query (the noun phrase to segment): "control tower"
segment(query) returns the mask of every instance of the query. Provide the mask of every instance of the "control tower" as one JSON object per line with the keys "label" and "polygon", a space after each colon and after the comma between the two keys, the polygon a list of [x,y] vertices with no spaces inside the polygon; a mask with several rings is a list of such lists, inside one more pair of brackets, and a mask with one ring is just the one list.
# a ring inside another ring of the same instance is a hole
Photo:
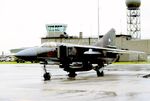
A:
{"label": "control tower", "polygon": [[64,37],[68,35],[66,35],[66,31],[67,25],[65,24],[46,24],[47,36],[46,37],[56,38],[59,37]]}
{"label": "control tower", "polygon": [[126,0],[127,12],[127,34],[130,35],[131,35],[132,39],[141,39],[141,31],[140,16],[140,9],[141,1],[139,0]]}

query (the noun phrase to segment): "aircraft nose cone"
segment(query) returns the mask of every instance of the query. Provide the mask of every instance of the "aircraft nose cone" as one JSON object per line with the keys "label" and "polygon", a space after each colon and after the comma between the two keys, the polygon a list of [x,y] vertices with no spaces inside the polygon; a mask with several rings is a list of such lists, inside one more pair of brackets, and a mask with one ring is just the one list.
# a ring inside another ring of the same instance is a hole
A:
{"label": "aircraft nose cone", "polygon": [[36,56],[37,54],[36,49],[34,48],[27,48],[29,49],[25,49],[16,53],[15,56],[18,57],[23,57],[32,56]]}
{"label": "aircraft nose cone", "polygon": [[18,52],[13,56],[18,57],[16,58],[21,59],[27,61],[33,61],[37,59],[37,47],[31,47],[33,48],[28,48]]}
{"label": "aircraft nose cone", "polygon": [[47,53],[48,52],[53,50],[55,50],[51,48],[37,47],[31,47],[33,48],[28,48],[21,51],[15,54],[14,56],[18,58],[18,59],[22,59],[28,61],[33,61],[38,59],[38,55],[41,54]]}

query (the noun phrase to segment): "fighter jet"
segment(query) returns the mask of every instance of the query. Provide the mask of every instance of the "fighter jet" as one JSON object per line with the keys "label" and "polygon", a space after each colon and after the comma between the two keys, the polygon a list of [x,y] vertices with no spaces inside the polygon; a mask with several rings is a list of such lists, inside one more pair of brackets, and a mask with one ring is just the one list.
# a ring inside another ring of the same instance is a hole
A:
{"label": "fighter jet", "polygon": [[76,72],[87,71],[92,70],[92,69],[96,71],[98,77],[103,76],[104,76],[104,71],[103,71],[105,66],[117,60],[119,56],[118,54],[124,50],[118,49],[116,48],[115,43],[115,37],[116,37],[114,28],[112,29],[109,31],[93,45],[81,45],[65,43],[49,42],[45,43],[38,47],[34,47],[23,50],[15,54],[17,55],[14,55],[18,58],[20,58],[26,60],[33,60],[37,59],[40,61],[42,61],[44,72],[45,72],[43,76],[44,78],[44,80],[50,80],[51,78],[51,76],[49,72],[47,72],[47,70],[46,65],[50,64],[51,65],[56,64],[65,71],[68,72],[68,76],[69,78],[73,78],[77,76]]}

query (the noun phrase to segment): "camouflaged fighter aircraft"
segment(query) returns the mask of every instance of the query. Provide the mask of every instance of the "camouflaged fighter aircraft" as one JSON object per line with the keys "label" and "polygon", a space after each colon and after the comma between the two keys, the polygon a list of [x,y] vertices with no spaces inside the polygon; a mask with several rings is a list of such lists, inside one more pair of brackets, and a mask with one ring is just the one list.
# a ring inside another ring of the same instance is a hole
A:
{"label": "camouflaged fighter aircraft", "polygon": [[46,65],[50,64],[51,65],[59,65],[60,68],[63,68],[64,71],[68,72],[68,76],[70,77],[74,77],[77,75],[76,72],[87,71],[94,69],[96,72],[98,77],[100,76],[104,76],[104,71],[103,71],[105,66],[117,60],[119,56],[118,54],[124,50],[117,49],[115,46],[115,37],[116,37],[114,28],[112,29],[107,33],[93,45],[83,45],[71,44],[63,43],[49,42],[45,43],[38,47],[34,47],[23,50],[15,54],[17,55],[14,55],[18,58],[20,58],[29,61],[38,59],[40,62],[41,60],[43,65],[44,63],[44,70],[45,72],[43,76],[44,78],[44,80],[50,80],[51,78],[51,76],[49,72],[47,72]]}

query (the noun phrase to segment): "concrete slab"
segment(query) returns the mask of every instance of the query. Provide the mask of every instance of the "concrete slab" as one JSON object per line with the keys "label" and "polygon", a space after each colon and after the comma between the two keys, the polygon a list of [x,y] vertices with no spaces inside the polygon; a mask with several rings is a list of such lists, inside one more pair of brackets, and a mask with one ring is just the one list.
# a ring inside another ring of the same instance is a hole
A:
{"label": "concrete slab", "polygon": [[150,79],[148,78],[142,78],[141,76],[145,75],[150,73],[150,65],[148,64],[124,65],[109,65],[105,70],[105,76],[103,77],[96,77],[96,75],[95,71],[84,72],[78,73],[78,75],[76,79],[75,80],[71,80],[67,79],[67,73],[60,69],[59,70],[57,66],[52,66],[49,69],[52,75],[52,80],[50,81],[43,81],[42,74],[43,76],[43,70],[41,65],[37,64],[15,64],[7,65],[2,64],[4,65],[0,65],[0,101],[55,101],[107,101],[111,101],[109,100],[118,101],[145,101],[150,98],[150,88],[149,90],[150,83]]}

